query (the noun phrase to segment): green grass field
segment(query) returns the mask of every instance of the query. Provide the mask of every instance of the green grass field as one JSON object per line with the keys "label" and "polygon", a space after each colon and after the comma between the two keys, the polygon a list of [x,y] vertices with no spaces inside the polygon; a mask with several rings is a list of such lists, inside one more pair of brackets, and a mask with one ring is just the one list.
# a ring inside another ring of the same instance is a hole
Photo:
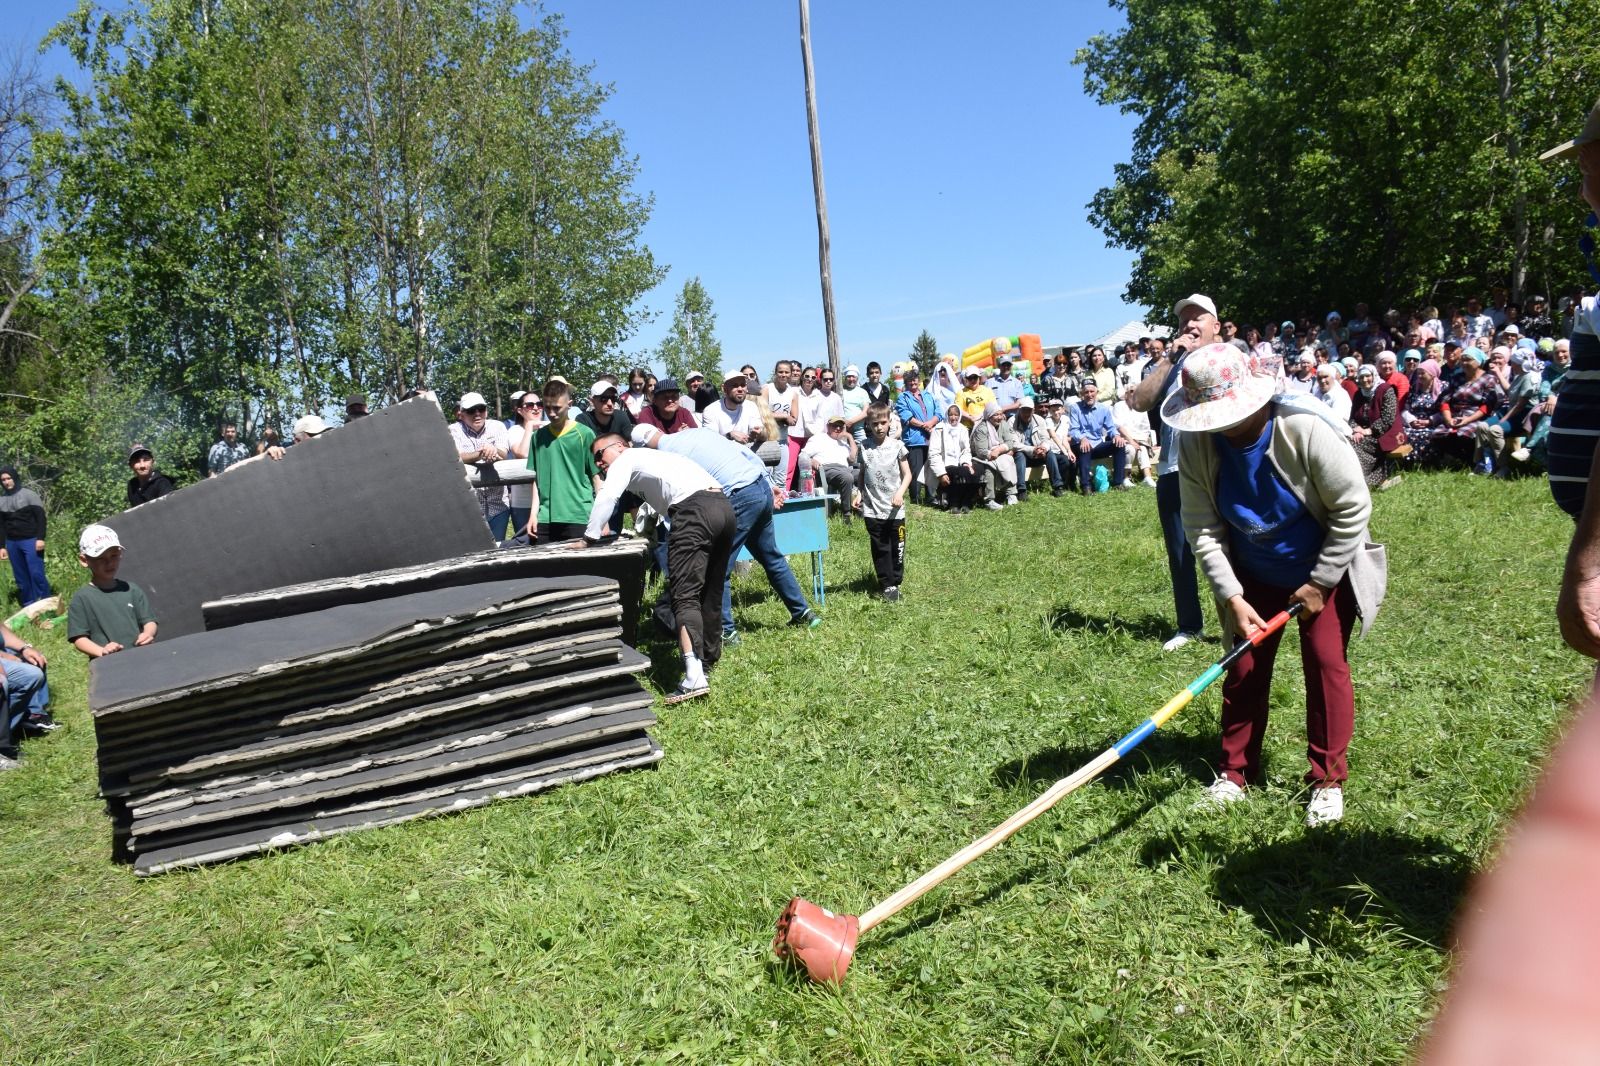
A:
{"label": "green grass field", "polygon": [[661,767],[453,817],[396,827],[202,871],[140,881],[108,860],[109,826],[97,797],[83,662],[57,631],[44,637],[62,732],[26,745],[24,769],[0,776],[0,1061],[36,1063],[937,1062],[1391,1062],[1405,1059],[1444,987],[1452,915],[1472,874],[1488,860],[1592,668],[1561,645],[1552,618],[1569,524],[1538,479],[1504,484],[1441,473],[1415,476],[1377,500],[1373,535],[1390,546],[1390,595],[1371,637],[1351,645],[1358,706],[1346,822],[1314,833],[1303,829],[1303,689],[1292,635],[1279,658],[1266,788],[1221,815],[1191,809],[1215,753],[1216,687],[1124,763],[863,941],[844,987],[816,987],[772,961],[772,924],[792,893],[856,914],[996,823],[1144,718],[1221,653],[1215,641],[1162,654],[1171,607],[1152,491],[1035,500],[1001,514],[911,514],[904,601],[872,601],[865,532],[836,528],[824,627],[796,635],[759,574],[736,590],[745,643],[723,660],[711,698],[660,711]]}

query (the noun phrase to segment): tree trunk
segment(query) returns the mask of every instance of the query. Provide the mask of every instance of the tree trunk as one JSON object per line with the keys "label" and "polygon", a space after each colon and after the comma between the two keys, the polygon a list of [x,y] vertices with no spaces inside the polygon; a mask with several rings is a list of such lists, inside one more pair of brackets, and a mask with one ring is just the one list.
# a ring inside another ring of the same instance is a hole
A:
{"label": "tree trunk", "polygon": [[810,40],[808,0],[799,0],[800,24],[809,138],[819,238],[819,265],[829,365],[837,380],[840,373],[840,365],[831,278],[830,241],[814,86],[814,76]]}

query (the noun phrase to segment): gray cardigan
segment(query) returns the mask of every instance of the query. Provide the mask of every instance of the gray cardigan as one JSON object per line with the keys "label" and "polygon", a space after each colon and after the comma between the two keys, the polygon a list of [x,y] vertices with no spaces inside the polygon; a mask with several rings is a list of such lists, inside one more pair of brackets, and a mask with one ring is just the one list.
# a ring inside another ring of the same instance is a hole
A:
{"label": "gray cardigan", "polygon": [[[1273,437],[1267,455],[1284,484],[1299,497],[1327,535],[1309,580],[1325,588],[1335,588],[1348,574],[1365,636],[1386,594],[1387,573],[1385,548],[1367,541],[1372,499],[1353,448],[1324,419],[1315,414],[1275,404]],[[1216,498],[1218,458],[1210,433],[1178,433],[1182,517],[1186,534],[1217,601],[1218,615],[1224,622],[1224,645],[1231,645],[1233,635],[1227,625],[1226,601],[1242,591],[1228,552],[1229,527],[1220,515]]]}

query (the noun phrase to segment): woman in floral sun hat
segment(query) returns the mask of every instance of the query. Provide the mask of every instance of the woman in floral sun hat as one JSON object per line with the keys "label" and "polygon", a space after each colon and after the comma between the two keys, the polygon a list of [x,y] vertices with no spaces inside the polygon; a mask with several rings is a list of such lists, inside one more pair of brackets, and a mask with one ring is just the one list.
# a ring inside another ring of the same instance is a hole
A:
{"label": "woman in floral sun hat", "polygon": [[[1330,420],[1297,397],[1274,397],[1274,380],[1261,373],[1256,361],[1229,344],[1211,344],[1188,355],[1180,384],[1161,409],[1162,419],[1178,431],[1184,531],[1214,592],[1226,642],[1253,634],[1268,618],[1293,603],[1300,603],[1301,655],[1306,684],[1310,799],[1306,821],[1310,827],[1341,819],[1355,702],[1346,651],[1358,614],[1366,631],[1382,599],[1386,576],[1383,548],[1367,542],[1371,497],[1352,447]],[[1274,659],[1282,636],[1279,631],[1235,662],[1224,679],[1219,774],[1206,793],[1208,802],[1221,805],[1242,798],[1251,779],[1258,777]]]}

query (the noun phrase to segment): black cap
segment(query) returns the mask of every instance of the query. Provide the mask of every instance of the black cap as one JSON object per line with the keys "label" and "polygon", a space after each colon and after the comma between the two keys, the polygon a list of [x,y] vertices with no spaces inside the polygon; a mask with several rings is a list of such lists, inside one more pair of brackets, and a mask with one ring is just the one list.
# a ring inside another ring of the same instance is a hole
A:
{"label": "black cap", "polygon": [[347,398],[346,407],[357,406],[366,406],[368,401],[366,395],[362,393],[352,393]]}
{"label": "black cap", "polygon": [[130,464],[141,454],[147,454],[153,457],[153,453],[151,449],[145,445],[140,443],[134,443],[130,448],[126,461]]}
{"label": "black cap", "polygon": [[654,391],[657,393],[675,391],[680,392],[682,391],[679,384],[675,378],[668,376],[657,380]]}

